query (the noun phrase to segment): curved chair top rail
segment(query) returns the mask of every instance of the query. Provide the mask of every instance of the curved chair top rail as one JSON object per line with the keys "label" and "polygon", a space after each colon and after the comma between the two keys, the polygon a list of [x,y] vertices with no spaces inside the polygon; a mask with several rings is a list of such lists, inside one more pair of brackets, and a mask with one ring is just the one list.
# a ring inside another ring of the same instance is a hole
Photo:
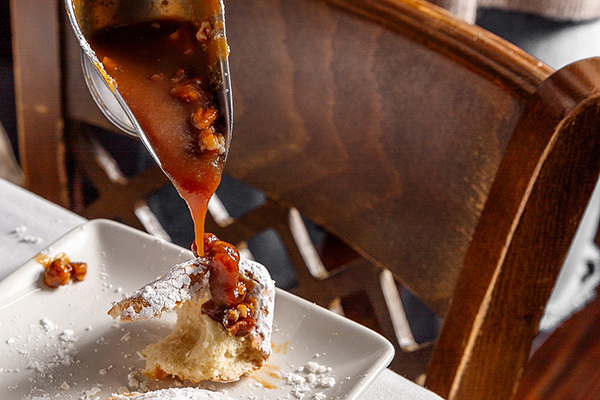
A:
{"label": "curved chair top rail", "polygon": [[526,98],[536,90],[538,85],[552,73],[553,69],[513,44],[478,26],[466,23],[458,19],[449,12],[432,4],[419,0],[326,0],[329,2],[387,26],[409,36],[414,40],[435,48],[440,52],[472,69],[503,86],[520,97]]}

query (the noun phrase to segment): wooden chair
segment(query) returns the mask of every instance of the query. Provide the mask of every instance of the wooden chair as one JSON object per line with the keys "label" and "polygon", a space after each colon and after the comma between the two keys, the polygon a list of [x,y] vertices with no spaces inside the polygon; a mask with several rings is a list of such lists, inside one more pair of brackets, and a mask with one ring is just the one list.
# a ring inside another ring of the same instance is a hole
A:
{"label": "wooden chair", "polygon": [[[427,372],[426,386],[448,399],[511,398],[529,354],[544,307],[599,173],[598,88],[600,59],[584,60],[555,73],[550,68],[484,30],[465,24],[421,1],[339,1],[327,2],[227,3],[228,27],[235,98],[235,135],[226,172],[266,192],[276,204],[294,208],[348,244],[368,262],[388,270],[445,320]],[[354,266],[332,275],[335,283],[328,287],[327,278],[312,286],[317,291],[347,289],[339,281]],[[359,268],[352,278],[372,282],[368,268]],[[323,297],[323,293],[303,293],[311,298]],[[261,215],[264,225],[273,222]]]}
{"label": "wooden chair", "polygon": [[[351,292],[366,291],[389,338],[398,330],[384,309],[390,301],[378,283],[390,273],[445,321],[427,369],[426,386],[447,399],[510,399],[515,391],[545,305],[600,170],[600,106],[599,101],[600,59],[582,60],[556,72],[505,41],[420,0],[299,0],[286,2],[238,0],[225,1],[234,95],[235,131],[226,173],[265,192],[269,200],[261,207],[226,225],[209,220],[208,225],[228,241],[238,242],[267,227],[275,227],[287,244],[299,275],[298,293],[322,304]],[[316,260],[295,248],[299,236],[289,228],[297,218],[296,210],[332,234],[353,251],[352,261],[333,270],[303,269],[306,259]],[[66,119],[104,124],[85,95],[85,88],[72,78],[78,74],[77,51],[67,41],[67,86]],[[395,361],[399,371],[407,355],[400,350]]]}

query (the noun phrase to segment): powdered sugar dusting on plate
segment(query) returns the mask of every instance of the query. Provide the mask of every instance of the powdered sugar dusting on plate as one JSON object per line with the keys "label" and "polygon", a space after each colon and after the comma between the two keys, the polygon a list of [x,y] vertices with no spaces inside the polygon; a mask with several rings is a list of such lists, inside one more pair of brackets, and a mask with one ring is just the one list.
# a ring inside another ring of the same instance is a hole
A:
{"label": "powdered sugar dusting on plate", "polygon": [[[26,374],[30,375],[29,382],[32,388],[32,393],[27,399],[41,399],[50,398],[43,394],[35,394],[35,387],[38,382],[54,381],[55,370],[66,368],[76,368],[81,361],[77,358],[78,351],[75,345],[79,338],[70,328],[63,329],[55,322],[47,318],[41,318],[37,324],[29,324],[27,335],[21,335],[9,338],[6,342],[7,348],[4,353],[7,359],[16,359],[23,360],[19,363],[25,366],[24,370],[18,368],[13,371],[0,368],[0,372]],[[62,388],[68,387],[69,383],[62,381]],[[56,384],[61,387],[61,382]]]}
{"label": "powdered sugar dusting on plate", "polygon": [[330,389],[336,385],[336,381],[331,368],[313,361],[309,361],[306,365],[299,368],[292,372],[281,372],[280,375],[286,382],[286,384],[291,386],[291,395],[298,399],[311,398],[319,400],[327,398],[326,389]]}

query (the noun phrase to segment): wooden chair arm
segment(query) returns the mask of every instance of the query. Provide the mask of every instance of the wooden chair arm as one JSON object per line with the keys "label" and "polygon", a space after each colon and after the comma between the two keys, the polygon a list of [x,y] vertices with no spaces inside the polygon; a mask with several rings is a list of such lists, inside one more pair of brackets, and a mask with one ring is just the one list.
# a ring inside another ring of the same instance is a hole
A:
{"label": "wooden chair arm", "polygon": [[[560,70],[547,79],[529,101],[506,151],[465,259],[465,264],[458,281],[452,306],[433,354],[426,386],[447,399],[509,399],[514,394],[519,377],[529,356],[531,345],[546,304],[597,179],[600,169],[600,57],[574,63]],[[508,212],[516,217],[511,221],[498,217]],[[532,148],[540,157],[532,157]]]}

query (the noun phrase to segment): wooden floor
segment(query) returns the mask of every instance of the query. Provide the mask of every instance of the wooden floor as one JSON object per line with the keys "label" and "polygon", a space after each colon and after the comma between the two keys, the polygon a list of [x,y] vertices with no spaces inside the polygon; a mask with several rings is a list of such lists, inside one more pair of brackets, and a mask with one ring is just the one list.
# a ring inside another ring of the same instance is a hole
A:
{"label": "wooden floor", "polygon": [[582,310],[574,315],[560,326],[535,352],[526,368],[516,396],[516,400],[591,400],[600,399],[600,294],[597,289],[597,297]]}

